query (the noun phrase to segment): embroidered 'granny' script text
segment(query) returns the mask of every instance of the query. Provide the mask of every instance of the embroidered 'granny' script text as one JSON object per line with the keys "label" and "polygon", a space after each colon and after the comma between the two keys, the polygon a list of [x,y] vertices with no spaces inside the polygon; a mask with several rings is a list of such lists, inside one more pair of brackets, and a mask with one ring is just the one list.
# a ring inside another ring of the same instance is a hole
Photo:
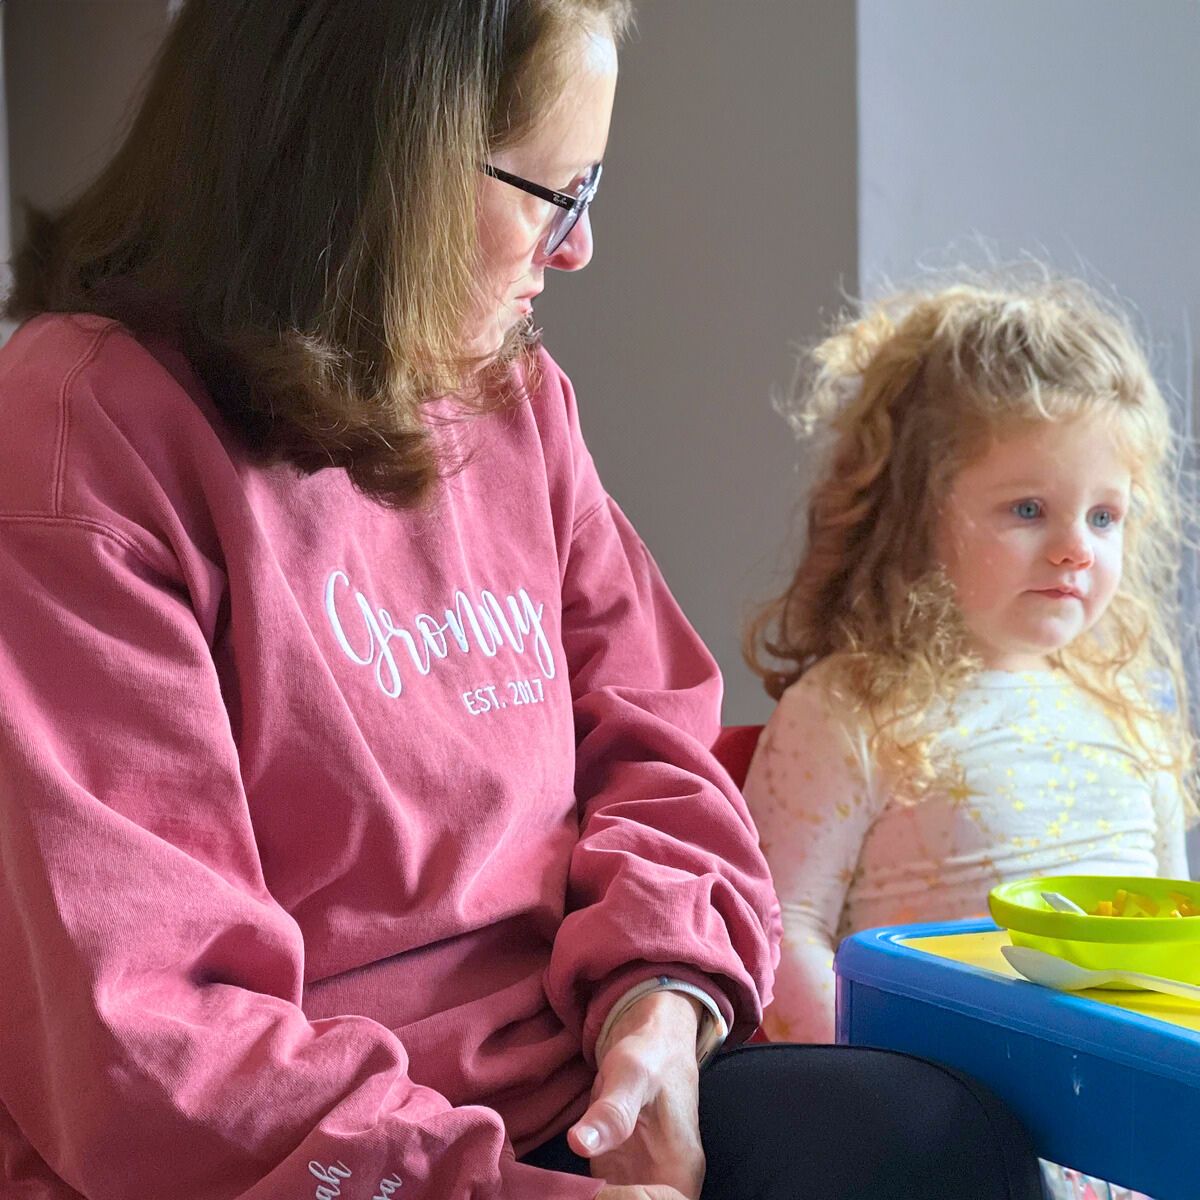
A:
{"label": "embroidered 'granny' script text", "polygon": [[[313,1177],[320,1181],[314,1192],[314,1200],[334,1200],[341,1195],[341,1182],[352,1175],[353,1171],[341,1160],[326,1166],[314,1160],[308,1164],[308,1170]],[[404,1184],[397,1174],[393,1173],[379,1181],[379,1185],[372,1200],[389,1200]]]}
{"label": "embroidered 'granny' script text", "polygon": [[388,698],[398,698],[405,689],[401,667],[405,654],[397,655],[396,646],[402,647],[411,665],[421,677],[429,674],[437,662],[445,659],[455,650],[464,655],[477,651],[491,659],[504,645],[517,654],[532,653],[545,680],[553,679],[556,671],[553,654],[542,624],[544,604],[535,604],[523,587],[499,599],[490,590],[481,590],[476,601],[460,589],[455,592],[441,619],[424,612],[413,616],[406,627],[396,621],[388,610],[372,603],[361,591],[353,588],[346,572],[336,568],[328,576],[325,588],[325,608],[335,638],[345,654],[359,666],[373,666],[377,684]]}
{"label": "embroidered 'granny' script text", "polygon": [[339,1159],[337,1163],[325,1166],[316,1161],[310,1162],[308,1167],[310,1174],[320,1181],[314,1192],[314,1200],[333,1200],[341,1194],[341,1182],[353,1174],[352,1170]]}

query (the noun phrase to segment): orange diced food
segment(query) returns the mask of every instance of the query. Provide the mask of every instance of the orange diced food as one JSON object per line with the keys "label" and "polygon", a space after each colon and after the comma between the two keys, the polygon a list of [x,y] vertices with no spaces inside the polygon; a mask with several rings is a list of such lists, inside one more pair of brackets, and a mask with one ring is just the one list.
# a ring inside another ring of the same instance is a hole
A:
{"label": "orange diced food", "polygon": [[1200,916],[1200,903],[1177,891],[1169,892],[1170,901],[1161,904],[1146,894],[1119,888],[1115,892],[1113,900],[1100,900],[1091,911],[1091,915],[1106,916],[1120,916],[1136,918],[1155,917],[1182,918]]}

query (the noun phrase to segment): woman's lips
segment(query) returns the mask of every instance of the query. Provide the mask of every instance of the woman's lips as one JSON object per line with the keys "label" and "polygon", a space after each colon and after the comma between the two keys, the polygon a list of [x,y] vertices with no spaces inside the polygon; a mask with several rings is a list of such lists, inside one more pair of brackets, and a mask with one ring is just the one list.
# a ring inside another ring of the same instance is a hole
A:
{"label": "woman's lips", "polygon": [[532,311],[532,302],[539,293],[537,292],[516,297],[512,302],[517,311],[523,315],[529,315]]}

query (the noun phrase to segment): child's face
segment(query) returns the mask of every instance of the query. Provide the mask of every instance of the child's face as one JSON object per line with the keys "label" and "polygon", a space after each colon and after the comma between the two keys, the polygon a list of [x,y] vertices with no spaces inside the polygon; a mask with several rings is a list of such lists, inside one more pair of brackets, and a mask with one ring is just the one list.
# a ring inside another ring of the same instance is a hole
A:
{"label": "child's face", "polygon": [[1044,669],[1047,655],[1069,644],[1101,619],[1121,581],[1124,524],[1130,503],[1131,474],[1107,430],[1094,419],[1036,426],[996,441],[984,455],[961,470],[953,483],[937,529],[937,556],[956,589],[957,600],[973,644],[987,667],[1009,670]]}

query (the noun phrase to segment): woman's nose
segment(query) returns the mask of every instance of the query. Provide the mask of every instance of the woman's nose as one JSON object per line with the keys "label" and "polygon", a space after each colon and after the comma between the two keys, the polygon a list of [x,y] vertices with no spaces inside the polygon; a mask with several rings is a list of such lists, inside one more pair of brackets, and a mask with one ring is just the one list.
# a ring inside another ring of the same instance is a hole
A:
{"label": "woman's nose", "polygon": [[546,261],[546,267],[568,271],[579,270],[586,266],[592,257],[594,245],[590,221],[590,212],[585,210],[569,234]]}

